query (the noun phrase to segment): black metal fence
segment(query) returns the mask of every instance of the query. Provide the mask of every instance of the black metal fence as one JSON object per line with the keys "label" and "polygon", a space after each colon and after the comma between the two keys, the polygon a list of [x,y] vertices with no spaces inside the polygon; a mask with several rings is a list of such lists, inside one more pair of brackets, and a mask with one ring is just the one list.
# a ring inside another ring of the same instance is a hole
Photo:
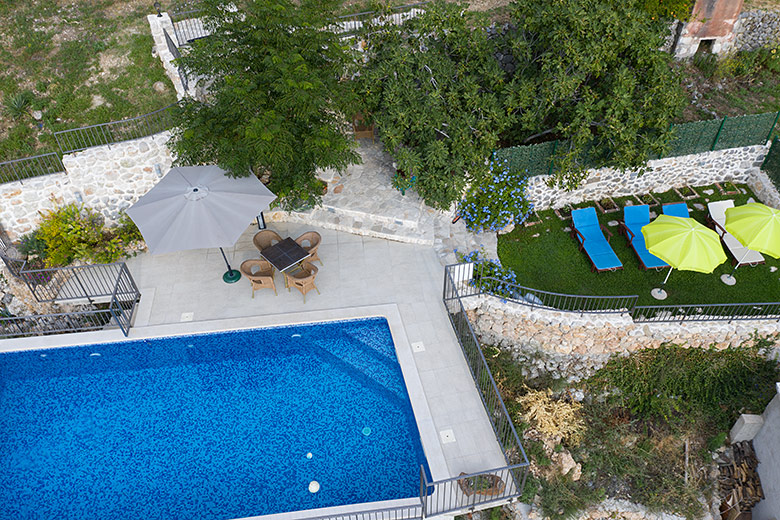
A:
{"label": "black metal fence", "polygon": [[[496,440],[504,455],[506,466],[472,474],[429,483],[424,474],[420,475],[427,493],[421,493],[425,516],[458,511],[472,510],[479,506],[511,500],[522,495],[529,464],[526,454],[496,384],[462,303],[462,298],[475,295],[470,290],[461,296],[460,289],[469,285],[461,283],[469,271],[463,264],[446,266],[443,293],[443,301],[447,309],[451,324],[462,350],[494,431]],[[467,493],[468,488],[477,482],[489,482],[495,480],[492,493]]]}
{"label": "black metal fence", "polygon": [[394,507],[390,508],[375,509],[330,515],[317,515],[300,517],[296,515],[297,520],[418,520],[422,519],[422,509],[420,503],[415,505]]}
{"label": "black metal fence", "polygon": [[333,32],[346,38],[355,36],[363,27],[366,22],[373,19],[381,19],[382,24],[391,24],[400,25],[409,19],[417,15],[419,10],[423,10],[429,2],[425,1],[416,3],[393,7],[386,13],[382,13],[375,11],[367,11],[339,16],[335,19],[333,24],[329,27]]}
{"label": "black metal fence", "polygon": [[62,154],[83,150],[95,146],[108,145],[149,136],[170,129],[172,125],[171,108],[177,105],[173,104],[150,113],[128,119],[73,129],[54,132],[55,139]]}
{"label": "black metal fence", "polygon": [[195,5],[190,5],[182,8],[171,10],[169,15],[173,25],[175,35],[179,46],[184,46],[198,39],[208,36],[210,33],[205,26],[202,19],[202,9]]}
{"label": "black metal fence", "polygon": [[478,263],[472,264],[458,264],[470,271],[468,283],[460,288],[461,296],[480,294],[484,292],[503,298],[503,299],[535,308],[541,308],[566,312],[585,313],[624,313],[635,307],[639,295],[599,296],[575,295],[545,291],[526,287],[486,275],[486,264]]}
{"label": "black metal fence", "polygon": [[13,160],[0,162],[0,184],[17,181],[23,182],[25,179],[57,173],[66,172],[62,161],[61,154],[55,153],[47,153],[41,155]]}
{"label": "black metal fence", "polygon": [[778,190],[780,190],[780,137],[776,137],[773,141],[771,146],[763,163],[762,164],[761,169],[765,171],[770,179]]}
{"label": "black metal fence", "polygon": [[[755,114],[671,125],[675,134],[664,157],[673,157],[725,149],[763,144],[769,140],[780,118],[780,112]],[[555,165],[556,150],[566,148],[566,144],[555,141],[501,149],[496,151],[496,157],[500,160],[506,160],[513,171],[525,171],[532,176],[549,174],[553,172]],[[582,159],[585,164],[593,163],[586,157]]]}
{"label": "black metal fence", "polygon": [[637,306],[632,309],[631,316],[635,322],[669,322],[702,321],[762,320],[780,320],[780,301],[771,303],[745,303],[723,304],[668,305],[650,306]]}
{"label": "black metal fence", "polygon": [[140,293],[126,265],[122,263],[91,265],[46,269],[27,269],[22,261],[2,257],[12,274],[24,282],[38,302],[53,302],[84,306],[85,308],[70,312],[28,316],[7,316],[0,318],[0,338],[88,331],[118,326],[126,336],[129,331],[134,310],[140,297]]}
{"label": "black metal fence", "polygon": [[[167,31],[168,30],[163,29],[163,34],[169,51],[175,59],[178,59],[182,56],[178,48],[174,43]],[[188,90],[188,82],[186,72],[183,67],[177,66],[179,77],[185,91]]]}
{"label": "black metal fence", "polygon": [[461,297],[468,296],[485,295],[535,308],[584,314],[624,313],[629,314],[635,323],[657,322],[780,320],[780,302],[707,304],[661,305],[637,306],[638,296],[584,296],[555,293],[528,288],[503,280],[482,275],[486,267],[482,264],[473,262],[452,265],[447,268],[457,284]]}

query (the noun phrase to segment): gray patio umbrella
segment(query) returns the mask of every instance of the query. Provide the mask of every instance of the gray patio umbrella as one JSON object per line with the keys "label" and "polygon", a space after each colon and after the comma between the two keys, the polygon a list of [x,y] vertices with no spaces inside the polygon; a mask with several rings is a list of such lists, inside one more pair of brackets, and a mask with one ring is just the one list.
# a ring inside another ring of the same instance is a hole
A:
{"label": "gray patio umbrella", "polygon": [[228,270],[222,278],[232,284],[240,278],[240,272],[232,269],[222,248],[233,246],[247,227],[249,222],[274,201],[276,196],[254,176],[235,178],[227,176],[225,171],[216,165],[172,168],[154,187],[127,210],[127,214],[135,222],[144,238],[151,254],[158,254],[183,250],[207,248],[220,248]]}

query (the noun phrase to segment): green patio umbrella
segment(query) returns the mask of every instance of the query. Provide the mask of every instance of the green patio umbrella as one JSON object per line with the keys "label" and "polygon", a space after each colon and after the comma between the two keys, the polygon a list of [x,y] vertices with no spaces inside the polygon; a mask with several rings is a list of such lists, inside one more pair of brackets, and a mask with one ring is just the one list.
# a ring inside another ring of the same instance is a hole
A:
{"label": "green patio umbrella", "polygon": [[[716,232],[704,226],[692,218],[685,218],[661,215],[652,222],[642,227],[642,232],[649,252],[669,264],[670,269],[662,285],[666,284],[672,269],[687,270],[705,273],[710,273],[719,265],[727,259],[720,242],[720,238]],[[666,294],[662,289],[653,289],[653,296],[659,299],[665,298]]]}
{"label": "green patio umbrella", "polygon": [[725,229],[731,234],[743,245],[749,249],[770,255],[775,258],[780,258],[780,210],[772,208],[760,203],[750,203],[740,206],[726,209]]}

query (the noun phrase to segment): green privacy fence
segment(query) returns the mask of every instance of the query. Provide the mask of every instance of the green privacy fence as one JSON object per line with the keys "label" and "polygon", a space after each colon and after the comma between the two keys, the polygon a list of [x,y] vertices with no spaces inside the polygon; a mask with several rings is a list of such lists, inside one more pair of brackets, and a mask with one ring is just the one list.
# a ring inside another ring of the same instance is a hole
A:
{"label": "green privacy fence", "polygon": [[771,147],[763,163],[761,168],[765,171],[776,187],[780,190],[780,137],[776,137],[773,142]]}
{"label": "green privacy fence", "polygon": [[[780,118],[780,112],[767,113],[685,123],[671,126],[676,134],[664,157],[671,157],[762,144],[769,140]],[[549,174],[553,169],[553,160],[556,150],[566,144],[556,141],[539,144],[500,149],[496,151],[496,157],[500,160],[506,160],[512,170],[527,170],[530,176]],[[585,163],[591,162],[586,159]]]}

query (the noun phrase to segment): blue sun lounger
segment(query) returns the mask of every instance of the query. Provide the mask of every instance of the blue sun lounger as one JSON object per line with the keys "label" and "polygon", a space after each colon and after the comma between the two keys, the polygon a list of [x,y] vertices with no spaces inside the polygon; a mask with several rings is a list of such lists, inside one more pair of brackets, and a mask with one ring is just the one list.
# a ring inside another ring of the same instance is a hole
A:
{"label": "blue sun lounger", "polygon": [[684,218],[690,218],[689,210],[686,203],[681,202],[679,203],[668,203],[663,205],[662,208],[663,214],[671,216],[679,217]]}
{"label": "blue sun lounger", "polygon": [[644,236],[641,231],[641,228],[650,223],[650,211],[648,205],[639,205],[637,206],[626,206],[624,209],[624,220],[620,222],[621,228],[631,246],[634,250],[639,260],[642,269],[658,269],[670,266],[667,263],[650,253],[647,249]]}
{"label": "blue sun lounger", "polygon": [[612,249],[607,238],[605,238],[604,231],[611,238],[612,234],[607,229],[600,225],[594,207],[589,207],[572,211],[572,236],[579,244],[580,250],[584,250],[592,264],[592,270],[599,272],[617,270],[623,268],[622,264]]}

